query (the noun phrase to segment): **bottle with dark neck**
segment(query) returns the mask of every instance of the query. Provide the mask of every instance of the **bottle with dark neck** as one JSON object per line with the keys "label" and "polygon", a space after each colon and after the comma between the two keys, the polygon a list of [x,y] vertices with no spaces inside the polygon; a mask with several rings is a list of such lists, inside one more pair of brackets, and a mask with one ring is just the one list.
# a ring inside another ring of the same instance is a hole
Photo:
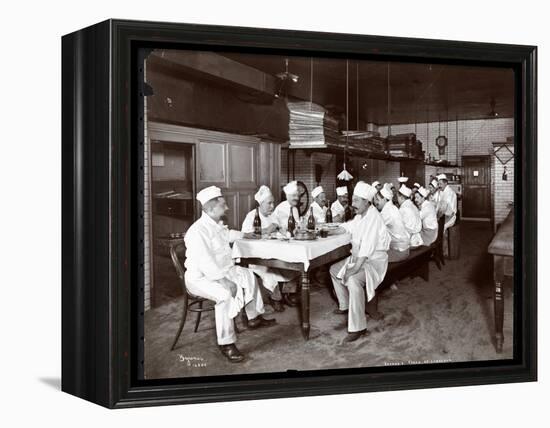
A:
{"label": "bottle with dark neck", "polygon": [[262,232],[261,225],[261,221],[259,213],[259,209],[260,208],[256,207],[256,211],[255,216],[253,222],[253,226],[254,234],[260,236],[261,236]]}
{"label": "bottle with dark neck", "polygon": [[310,207],[310,214],[308,219],[307,228],[309,230],[315,230],[315,219],[313,213],[313,207]]}
{"label": "bottle with dark neck", "polygon": [[351,208],[350,207],[348,203],[345,208],[344,215],[344,221],[346,222],[350,220],[351,220],[352,214]]}
{"label": "bottle with dark neck", "polygon": [[332,218],[332,212],[330,206],[330,201],[328,201],[327,204],[327,209],[326,213],[325,218],[326,223],[332,223],[333,219]]}
{"label": "bottle with dark neck", "polygon": [[291,205],[288,220],[287,229],[291,236],[294,236],[294,232],[296,225],[295,220],[293,214],[293,208]]}

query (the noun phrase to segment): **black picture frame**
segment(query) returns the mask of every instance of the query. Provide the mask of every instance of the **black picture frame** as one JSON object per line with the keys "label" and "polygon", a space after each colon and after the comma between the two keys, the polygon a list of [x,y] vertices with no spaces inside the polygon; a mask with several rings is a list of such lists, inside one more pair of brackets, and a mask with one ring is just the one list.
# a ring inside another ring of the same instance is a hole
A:
{"label": "black picture frame", "polygon": [[[537,380],[537,216],[537,49],[533,46],[512,45],[218,26],[117,20],[108,20],[62,37],[62,390],[95,403],[111,408],[300,396],[533,381]],[[283,373],[245,376],[227,376],[206,379],[142,381],[138,380],[141,332],[138,320],[143,314],[138,277],[143,264],[140,201],[139,145],[143,144],[138,133],[144,88],[139,81],[137,48],[153,47],[159,44],[209,49],[221,48],[265,52],[284,52],[342,56],[367,55],[371,58],[470,64],[498,64],[512,67],[516,70],[515,237],[515,279],[514,359],[480,362]]]}

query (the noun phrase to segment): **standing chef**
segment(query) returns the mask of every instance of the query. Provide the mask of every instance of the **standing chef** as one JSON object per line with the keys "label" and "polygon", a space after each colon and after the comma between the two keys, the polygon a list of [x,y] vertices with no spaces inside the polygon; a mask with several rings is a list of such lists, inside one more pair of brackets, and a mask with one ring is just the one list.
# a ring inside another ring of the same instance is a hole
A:
{"label": "standing chef", "polygon": [[376,190],[365,182],[359,182],[355,187],[352,200],[352,207],[356,210],[356,215],[352,220],[342,224],[340,229],[351,234],[352,240],[352,252],[349,257],[332,265],[330,269],[330,274],[340,307],[334,313],[341,314],[348,314],[348,334],[344,340],[346,342],[352,342],[364,335],[368,335],[365,308],[365,291],[367,300],[371,301],[375,295],[375,289],[382,281],[386,273],[388,261],[387,251],[389,248],[391,239],[387,229],[378,211],[371,203]]}
{"label": "standing chef", "polygon": [[440,215],[445,215],[445,223],[444,230],[446,230],[454,225],[456,220],[457,208],[457,196],[455,192],[448,184],[448,180],[446,174],[441,174],[437,176],[438,181],[438,185],[440,193],[439,210]]}
{"label": "standing chef", "polygon": [[420,216],[422,223],[421,238],[422,236],[423,245],[429,246],[437,239],[438,229],[438,224],[436,212],[434,205],[427,199],[429,195],[429,191],[421,186],[415,196],[417,205],[420,209]]}
{"label": "standing chef", "polygon": [[[298,274],[292,271],[267,267],[259,265],[251,265],[248,267],[261,278],[262,284],[270,293],[269,303],[275,311],[280,312],[284,311],[283,298],[281,291],[278,286],[282,282],[285,293],[294,293],[296,289],[296,278]],[[269,234],[277,231],[280,227],[273,213],[274,209],[274,197],[269,187],[262,185],[256,193],[254,197],[258,205],[258,211],[261,222],[262,234]],[[241,231],[244,233],[254,233],[254,221],[256,214],[255,208],[247,214],[243,222]],[[290,301],[287,297],[286,302]]]}
{"label": "standing chef", "polygon": [[196,197],[202,208],[201,217],[192,224],[185,235],[186,255],[185,265],[186,269],[184,279],[188,291],[192,294],[215,302],[214,308],[217,340],[220,351],[231,362],[239,362],[244,360],[244,356],[235,345],[236,340],[233,319],[244,306],[248,320],[248,327],[252,329],[273,325],[276,321],[272,319],[268,320],[263,317],[264,305],[252,270],[235,265],[231,252],[230,243],[244,236],[242,232],[228,229],[221,220],[229,209],[219,187],[211,186],[200,191]]}

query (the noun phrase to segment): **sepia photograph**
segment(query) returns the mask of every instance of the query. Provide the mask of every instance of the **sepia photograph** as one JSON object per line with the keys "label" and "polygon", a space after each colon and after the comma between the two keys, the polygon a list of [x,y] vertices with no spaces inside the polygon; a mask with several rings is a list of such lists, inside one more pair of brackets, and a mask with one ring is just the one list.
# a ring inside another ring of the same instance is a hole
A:
{"label": "sepia photograph", "polygon": [[142,52],[145,93],[143,105],[143,234],[144,238],[143,317],[143,380],[190,378],[226,375],[508,360],[514,358],[514,190],[516,111],[514,68],[459,64],[386,61],[380,59],[286,55],[216,50],[155,49]]}

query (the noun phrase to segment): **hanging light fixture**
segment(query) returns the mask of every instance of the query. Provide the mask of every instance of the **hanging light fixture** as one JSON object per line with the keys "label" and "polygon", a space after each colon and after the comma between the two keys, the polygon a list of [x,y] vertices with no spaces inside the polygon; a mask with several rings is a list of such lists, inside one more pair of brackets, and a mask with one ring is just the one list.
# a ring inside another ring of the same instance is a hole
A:
{"label": "hanging light fixture", "polygon": [[354,177],[346,170],[347,150],[348,143],[349,125],[349,61],[350,60],[346,59],[346,131],[345,140],[344,155],[343,170],[338,174],[337,179],[344,181],[351,181]]}

